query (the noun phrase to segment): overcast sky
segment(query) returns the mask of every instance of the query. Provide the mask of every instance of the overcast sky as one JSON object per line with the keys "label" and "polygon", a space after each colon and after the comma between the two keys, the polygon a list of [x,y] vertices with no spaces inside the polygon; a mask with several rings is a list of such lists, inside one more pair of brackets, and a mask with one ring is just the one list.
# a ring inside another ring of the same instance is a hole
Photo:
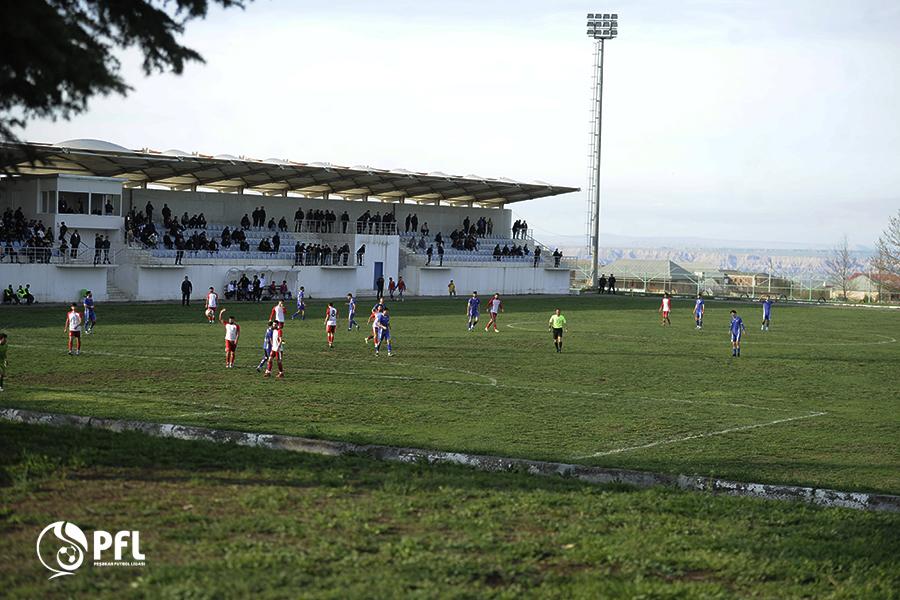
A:
{"label": "overcast sky", "polygon": [[[608,3],[559,0],[321,1],[256,0],[244,10],[213,11],[206,21],[190,24],[184,42],[200,52],[208,62],[189,66],[184,76],[142,76],[133,55],[124,57],[125,73],[135,90],[128,96],[93,100],[89,112],[68,122],[32,122],[22,137],[44,143],[82,137],[103,139],[132,148],[176,149],[303,161],[493,176],[587,188],[592,61],[592,42],[585,36],[584,17],[588,11],[619,12],[621,37],[607,44],[604,107],[602,232],[626,235],[832,243],[846,233],[852,243],[870,245],[900,206],[900,3],[893,0],[692,0],[620,0]],[[586,192],[511,205],[540,235],[584,234]]]}

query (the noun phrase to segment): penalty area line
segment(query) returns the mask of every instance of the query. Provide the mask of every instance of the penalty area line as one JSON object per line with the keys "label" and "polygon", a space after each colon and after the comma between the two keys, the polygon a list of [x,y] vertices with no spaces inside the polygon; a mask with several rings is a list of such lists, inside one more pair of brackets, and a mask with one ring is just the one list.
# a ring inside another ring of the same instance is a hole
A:
{"label": "penalty area line", "polygon": [[766,427],[801,420],[814,418],[826,415],[828,412],[813,412],[808,414],[748,425],[729,428],[715,431],[696,434],[675,438],[670,438],[639,445],[623,447],[594,453],[589,455],[574,457],[577,459],[585,459],[618,454],[637,450],[646,449],[698,439],[707,438]]}

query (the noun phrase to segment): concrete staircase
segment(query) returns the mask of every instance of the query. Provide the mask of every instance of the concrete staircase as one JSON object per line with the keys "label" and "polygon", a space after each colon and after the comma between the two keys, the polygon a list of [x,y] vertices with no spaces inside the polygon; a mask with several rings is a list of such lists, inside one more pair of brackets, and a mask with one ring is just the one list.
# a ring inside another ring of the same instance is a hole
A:
{"label": "concrete staircase", "polygon": [[125,293],[110,282],[108,280],[107,285],[107,302],[125,302],[129,301],[129,297]]}

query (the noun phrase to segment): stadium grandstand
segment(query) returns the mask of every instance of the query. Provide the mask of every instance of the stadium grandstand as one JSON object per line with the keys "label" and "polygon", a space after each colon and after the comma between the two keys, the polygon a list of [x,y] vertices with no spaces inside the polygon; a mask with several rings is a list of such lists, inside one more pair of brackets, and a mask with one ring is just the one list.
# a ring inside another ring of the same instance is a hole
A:
{"label": "stadium grandstand", "polygon": [[514,222],[509,204],[574,192],[577,188],[472,175],[463,176],[316,163],[144,149],[132,150],[101,140],[81,139],[52,144],[0,144],[0,283],[15,285],[29,283],[37,301],[70,301],[89,288],[98,300],[163,300],[180,298],[180,284],[187,275],[197,289],[212,285],[220,288],[245,276],[266,274],[269,281],[285,282],[292,291],[302,284],[312,296],[373,295],[378,277],[404,277],[408,294],[445,295],[451,279],[462,292],[474,289],[505,293],[568,293],[570,281],[570,266],[555,249],[541,246],[527,227]]}

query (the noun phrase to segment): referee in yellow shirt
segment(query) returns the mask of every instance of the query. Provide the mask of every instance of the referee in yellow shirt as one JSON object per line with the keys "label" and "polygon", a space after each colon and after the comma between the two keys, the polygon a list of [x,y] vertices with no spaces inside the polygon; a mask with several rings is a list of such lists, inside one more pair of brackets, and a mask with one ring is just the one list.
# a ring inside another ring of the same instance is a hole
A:
{"label": "referee in yellow shirt", "polygon": [[560,309],[557,308],[549,320],[549,327],[552,332],[557,354],[562,351],[562,340],[564,328],[566,324],[566,318],[561,313]]}

